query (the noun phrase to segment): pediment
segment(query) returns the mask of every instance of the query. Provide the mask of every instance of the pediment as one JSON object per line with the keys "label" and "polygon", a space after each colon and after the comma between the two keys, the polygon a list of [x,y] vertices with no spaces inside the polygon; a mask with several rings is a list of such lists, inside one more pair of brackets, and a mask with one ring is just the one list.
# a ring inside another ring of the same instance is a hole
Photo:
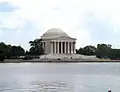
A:
{"label": "pediment", "polygon": [[62,37],[58,37],[51,39],[54,40],[77,40],[74,38],[72,38],[68,36],[60,36]]}

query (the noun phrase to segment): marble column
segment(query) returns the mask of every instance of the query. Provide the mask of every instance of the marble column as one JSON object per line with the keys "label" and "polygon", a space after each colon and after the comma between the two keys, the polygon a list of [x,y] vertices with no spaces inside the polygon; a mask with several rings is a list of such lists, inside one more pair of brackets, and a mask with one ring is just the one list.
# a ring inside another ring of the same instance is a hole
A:
{"label": "marble column", "polygon": [[53,53],[53,42],[51,42],[51,53]]}
{"label": "marble column", "polygon": [[64,49],[65,51],[64,51],[66,55],[66,43],[65,41],[64,44]]}
{"label": "marble column", "polygon": [[56,42],[54,42],[54,52],[56,55]]}
{"label": "marble column", "polygon": [[66,53],[68,53],[67,50],[67,41],[66,44]]}
{"label": "marble column", "polygon": [[68,41],[68,46],[67,50],[68,48],[68,53],[70,53],[69,45],[70,46],[69,42]]}
{"label": "marble column", "polygon": [[63,53],[63,42],[61,42],[61,53]]}
{"label": "marble column", "polygon": [[59,55],[59,40],[57,43],[57,52]]}

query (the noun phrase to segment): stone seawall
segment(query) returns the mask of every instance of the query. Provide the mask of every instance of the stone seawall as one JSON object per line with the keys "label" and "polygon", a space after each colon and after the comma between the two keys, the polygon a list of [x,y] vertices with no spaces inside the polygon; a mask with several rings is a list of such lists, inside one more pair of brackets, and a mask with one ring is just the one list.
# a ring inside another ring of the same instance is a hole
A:
{"label": "stone seawall", "polygon": [[95,63],[93,62],[98,63],[96,62],[101,63],[107,62],[105,63],[114,62],[120,62],[120,60],[5,60],[4,63],[28,63],[26,62],[33,63]]}

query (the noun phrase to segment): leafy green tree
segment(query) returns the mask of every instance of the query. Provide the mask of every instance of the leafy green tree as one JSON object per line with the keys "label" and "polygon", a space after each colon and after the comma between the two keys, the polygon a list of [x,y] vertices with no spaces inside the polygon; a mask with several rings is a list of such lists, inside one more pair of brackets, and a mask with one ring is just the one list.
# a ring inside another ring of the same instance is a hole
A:
{"label": "leafy green tree", "polygon": [[25,53],[27,55],[29,55],[29,51],[27,49]]}
{"label": "leafy green tree", "polygon": [[25,55],[25,52],[23,48],[19,46],[12,46],[10,50],[10,55],[13,56],[21,56]]}
{"label": "leafy green tree", "polygon": [[11,45],[7,45],[3,42],[1,42],[0,45],[0,51],[1,51],[5,54],[3,55],[8,55],[9,51],[10,51]]}
{"label": "leafy green tree", "polygon": [[80,48],[80,49],[76,51],[76,53],[86,55],[95,55],[96,47],[92,46],[93,45],[90,45],[86,46],[82,48]]}
{"label": "leafy green tree", "polygon": [[35,55],[40,55],[44,54],[44,50],[42,46],[42,39],[35,39],[34,41],[30,41],[29,43],[31,47],[29,51],[30,54]]}
{"label": "leafy green tree", "polygon": [[83,48],[81,48],[77,50],[76,48],[76,53],[79,54],[80,54],[84,55],[84,51]]}
{"label": "leafy green tree", "polygon": [[110,55],[110,59],[117,59],[118,60],[119,59],[120,61],[120,49],[112,49]]}
{"label": "leafy green tree", "polygon": [[110,47],[113,47],[109,44],[98,44],[97,47],[96,52],[96,56],[99,58],[108,58],[112,55],[110,55],[112,48]]}
{"label": "leafy green tree", "polygon": [[23,48],[19,46],[13,46],[4,44],[6,43],[1,42],[0,45],[0,51],[4,53],[4,57],[5,55],[8,59],[9,58],[12,56],[21,56],[25,54],[25,52]]}
{"label": "leafy green tree", "polygon": [[5,59],[4,55],[4,52],[2,51],[0,51],[0,62],[4,62],[4,57]]}

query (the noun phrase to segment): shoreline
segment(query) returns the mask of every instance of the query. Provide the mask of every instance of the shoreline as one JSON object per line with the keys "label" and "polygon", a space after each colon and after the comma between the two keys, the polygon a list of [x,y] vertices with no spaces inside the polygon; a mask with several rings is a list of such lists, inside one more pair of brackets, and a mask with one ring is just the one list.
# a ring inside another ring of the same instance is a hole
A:
{"label": "shoreline", "polygon": [[0,62],[1,63],[120,63],[120,60],[13,60],[7,59],[9,60],[4,60],[4,62]]}

